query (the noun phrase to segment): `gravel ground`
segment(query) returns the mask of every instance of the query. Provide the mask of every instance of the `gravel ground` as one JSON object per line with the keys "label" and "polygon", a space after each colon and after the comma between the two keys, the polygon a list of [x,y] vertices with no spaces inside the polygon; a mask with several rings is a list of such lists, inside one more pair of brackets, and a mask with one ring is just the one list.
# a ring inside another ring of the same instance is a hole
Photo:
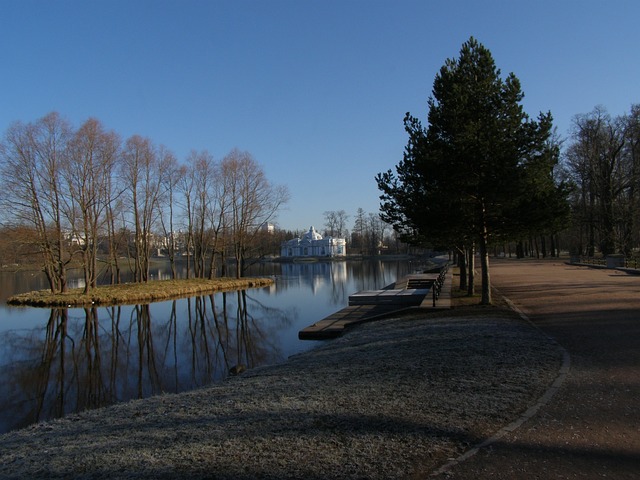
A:
{"label": "gravel ground", "polygon": [[0,436],[0,478],[219,478],[391,479],[422,478],[511,422],[543,395],[558,374],[562,359],[562,349],[508,309],[473,307],[434,313],[415,312],[361,325],[310,352],[294,356],[283,364],[255,369],[217,385],[177,395],[164,395],[83,413]]}

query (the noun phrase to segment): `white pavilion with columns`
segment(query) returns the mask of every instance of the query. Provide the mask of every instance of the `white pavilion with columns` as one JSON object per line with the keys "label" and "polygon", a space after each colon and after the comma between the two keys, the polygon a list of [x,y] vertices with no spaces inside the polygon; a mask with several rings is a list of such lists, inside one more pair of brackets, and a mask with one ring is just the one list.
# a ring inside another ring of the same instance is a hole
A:
{"label": "white pavilion with columns", "polygon": [[346,240],[343,238],[335,238],[330,236],[324,237],[320,234],[311,226],[308,232],[305,233],[302,238],[297,238],[284,242],[281,246],[281,257],[337,257],[346,256]]}

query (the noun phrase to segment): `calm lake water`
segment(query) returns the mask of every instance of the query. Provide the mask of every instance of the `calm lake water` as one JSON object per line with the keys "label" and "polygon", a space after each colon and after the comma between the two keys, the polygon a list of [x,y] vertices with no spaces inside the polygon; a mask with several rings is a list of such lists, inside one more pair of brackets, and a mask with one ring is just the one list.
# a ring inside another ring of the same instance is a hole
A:
{"label": "calm lake water", "polygon": [[[0,272],[0,433],[70,413],[161,393],[185,391],[225,379],[231,367],[241,364],[251,367],[282,362],[292,355],[312,348],[319,343],[298,340],[298,331],[347,305],[349,295],[361,290],[381,288],[410,273],[421,270],[421,264],[405,261],[344,261],[338,262],[263,264],[255,267],[248,275],[273,276],[276,283],[271,287],[188,298],[142,305],[92,308],[45,309],[7,306],[6,299],[13,294],[46,288],[44,277],[40,274]],[[163,267],[153,271],[153,278],[167,278],[168,272]]]}

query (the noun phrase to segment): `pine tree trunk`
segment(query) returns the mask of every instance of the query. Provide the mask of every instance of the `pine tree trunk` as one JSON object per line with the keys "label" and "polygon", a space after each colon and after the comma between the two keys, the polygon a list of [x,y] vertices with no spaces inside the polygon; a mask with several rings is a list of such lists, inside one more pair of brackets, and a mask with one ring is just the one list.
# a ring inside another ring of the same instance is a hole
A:
{"label": "pine tree trunk", "polygon": [[474,271],[475,267],[474,263],[475,259],[475,244],[472,243],[467,252],[468,281],[467,290],[467,295],[472,297],[475,293],[475,273]]}
{"label": "pine tree trunk", "polygon": [[485,226],[483,233],[480,237],[480,255],[481,267],[482,283],[481,288],[482,292],[481,305],[491,305],[492,303],[490,279],[489,266],[489,259],[487,245],[488,241],[488,237]]}
{"label": "pine tree trunk", "polygon": [[458,263],[460,272],[459,289],[463,291],[467,289],[467,269],[466,254],[466,250],[463,248],[458,251]]}

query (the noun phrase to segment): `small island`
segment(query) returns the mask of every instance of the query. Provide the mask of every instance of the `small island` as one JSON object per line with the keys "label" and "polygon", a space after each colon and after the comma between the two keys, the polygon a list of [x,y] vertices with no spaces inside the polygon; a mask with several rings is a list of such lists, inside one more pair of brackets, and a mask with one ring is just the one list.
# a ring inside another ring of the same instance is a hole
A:
{"label": "small island", "polygon": [[250,288],[257,288],[272,285],[275,280],[265,277],[248,277],[239,279],[231,278],[201,279],[158,280],[142,283],[130,283],[100,286],[85,294],[82,288],[72,289],[64,293],[53,293],[49,290],[34,291],[12,296],[7,301],[8,305],[21,306],[48,307],[83,307],[95,305],[117,305],[147,303],[184,297],[226,291],[244,290]]}

